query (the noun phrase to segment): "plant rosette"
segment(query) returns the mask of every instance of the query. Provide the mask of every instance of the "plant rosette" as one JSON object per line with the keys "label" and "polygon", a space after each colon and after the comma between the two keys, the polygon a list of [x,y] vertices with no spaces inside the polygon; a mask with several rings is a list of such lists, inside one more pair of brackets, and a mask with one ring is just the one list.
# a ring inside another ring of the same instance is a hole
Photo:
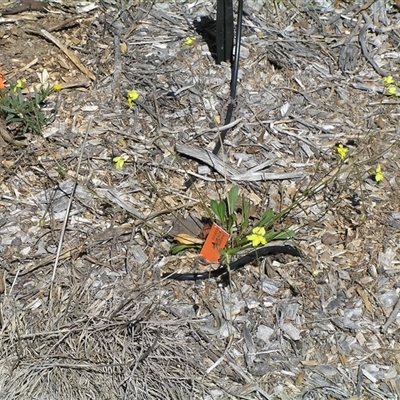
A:
{"label": "plant rosette", "polygon": [[40,134],[42,130],[51,120],[54,116],[55,112],[49,114],[42,110],[42,106],[51,92],[52,87],[42,87],[38,89],[34,88],[32,93],[24,96],[22,89],[26,83],[26,79],[20,79],[9,87],[1,89],[0,104],[0,118],[4,119],[6,124],[16,123],[18,127],[17,135],[24,135],[30,133]]}
{"label": "plant rosette", "polygon": [[[192,248],[201,249],[201,254],[205,256],[210,262],[214,262],[221,258],[220,262],[227,265],[230,261],[231,257],[243,250],[253,247],[254,248],[260,247],[274,240],[279,240],[288,239],[294,236],[294,231],[289,229],[274,230],[274,225],[282,216],[282,214],[274,214],[273,210],[267,209],[258,220],[252,213],[251,202],[243,196],[239,199],[239,187],[235,185],[230,189],[226,198],[219,201],[211,200],[210,204],[206,209],[210,219],[215,223],[212,225],[217,227],[213,232],[213,226],[209,234],[215,235],[213,240],[208,242],[215,247],[219,254],[215,260],[215,251],[213,256],[208,256],[213,253],[207,245],[208,236],[204,245],[202,241],[194,237],[185,237],[183,242],[179,236],[174,237],[179,243],[174,245],[171,249],[171,254],[176,254],[181,251]],[[226,234],[226,240],[224,240],[224,234]]]}

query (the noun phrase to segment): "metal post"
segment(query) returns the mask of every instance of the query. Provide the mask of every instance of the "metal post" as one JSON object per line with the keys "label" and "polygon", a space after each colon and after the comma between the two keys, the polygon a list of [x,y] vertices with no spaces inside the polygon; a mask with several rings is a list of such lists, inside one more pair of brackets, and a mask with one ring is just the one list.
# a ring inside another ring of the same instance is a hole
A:
{"label": "metal post", "polygon": [[233,0],[217,0],[217,10],[216,33],[217,55],[217,63],[219,64],[223,61],[232,61],[232,54],[234,34],[233,9]]}

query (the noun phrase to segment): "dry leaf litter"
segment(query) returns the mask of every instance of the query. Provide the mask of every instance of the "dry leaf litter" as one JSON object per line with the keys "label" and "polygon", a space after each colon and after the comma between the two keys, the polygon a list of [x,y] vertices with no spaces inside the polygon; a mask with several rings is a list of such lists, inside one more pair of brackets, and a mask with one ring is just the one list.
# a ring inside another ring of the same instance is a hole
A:
{"label": "dry leaf litter", "polygon": [[[291,2],[246,1],[237,100],[230,133],[218,158],[211,162],[209,156],[221,130],[229,100],[230,64],[216,65],[207,43],[212,37],[215,1],[103,1],[99,3],[49,2],[44,9],[5,13],[0,17],[1,63],[7,82],[24,77],[32,85],[40,83],[39,76],[53,84],[59,81],[64,89],[50,96],[48,108],[57,108],[57,116],[41,135],[29,135],[15,142],[3,126],[1,132],[0,246],[1,250],[0,347],[0,399],[400,399],[399,200],[399,96],[385,96],[384,75],[399,79],[400,10],[395,2],[379,0],[368,2],[295,1]],[[214,279],[197,283],[160,280],[161,273],[194,271],[207,268],[195,254],[170,255],[170,232],[177,219],[205,216],[204,204],[224,196],[234,182],[253,203],[258,216],[269,206],[279,212],[306,192],[309,198],[291,211],[282,223],[297,229],[293,243],[303,251],[303,259],[280,256],[261,260],[234,275],[230,287],[220,289]],[[349,156],[343,164],[334,150],[337,143],[348,144]],[[372,174],[379,162],[386,176],[378,185]],[[140,96],[129,109],[126,96],[128,90],[137,90]],[[121,169],[114,168],[113,157],[129,156]],[[198,179],[188,192],[184,184],[190,176]],[[196,38],[193,45],[183,45],[188,36]],[[11,3],[2,3],[2,11],[11,10]]]}

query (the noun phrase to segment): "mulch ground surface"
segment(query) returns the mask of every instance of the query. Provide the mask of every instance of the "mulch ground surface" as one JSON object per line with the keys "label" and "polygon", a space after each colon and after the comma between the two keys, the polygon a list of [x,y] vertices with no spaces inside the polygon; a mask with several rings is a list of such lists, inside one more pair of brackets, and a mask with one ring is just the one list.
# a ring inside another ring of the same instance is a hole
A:
{"label": "mulch ground surface", "polygon": [[[220,135],[230,100],[231,63],[216,64],[214,50],[215,2],[206,0],[63,2],[24,0],[16,4],[1,1],[0,34],[0,62],[6,88],[25,78],[22,93],[28,99],[35,87],[58,84],[41,107],[50,120],[41,132],[20,134],[21,124],[0,119],[0,399],[400,399],[400,302],[398,249],[400,244],[399,147],[400,15],[399,4],[393,1],[246,1],[237,94],[229,133],[216,159],[210,155]],[[162,278],[164,273],[191,273],[219,267],[205,262],[196,252],[170,253],[174,234],[199,229],[193,222],[209,217],[207,210],[210,201],[223,199],[234,184],[239,186],[241,196],[250,200],[255,220],[269,207],[277,213],[291,208],[275,226],[296,230],[290,244],[301,250],[302,258],[285,254],[262,257],[233,272],[229,286],[221,287],[216,279],[178,281]],[[127,96],[133,89],[140,95],[129,106]],[[339,142],[348,150],[342,161],[337,151]],[[191,178],[196,180],[188,190],[184,184]],[[379,167],[384,178],[377,182]],[[116,168],[118,156],[124,163]]]}

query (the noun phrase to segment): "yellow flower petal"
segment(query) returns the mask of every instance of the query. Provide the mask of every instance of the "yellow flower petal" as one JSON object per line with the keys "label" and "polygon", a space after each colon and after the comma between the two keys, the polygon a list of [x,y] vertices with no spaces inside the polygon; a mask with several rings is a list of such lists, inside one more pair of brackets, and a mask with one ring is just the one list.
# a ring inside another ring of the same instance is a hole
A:
{"label": "yellow flower petal", "polygon": [[190,46],[194,45],[194,44],[196,40],[196,38],[194,37],[188,36],[190,37],[186,37],[183,43],[183,46]]}
{"label": "yellow flower petal", "polygon": [[397,87],[393,85],[386,87],[386,94],[390,95],[391,96],[397,96]]}
{"label": "yellow flower petal", "polygon": [[62,90],[63,88],[61,84],[57,83],[53,85],[53,90],[58,91]]}
{"label": "yellow flower petal", "polygon": [[127,100],[129,108],[132,108],[133,104],[134,101],[137,100],[140,94],[135,90],[129,90],[127,93]]}
{"label": "yellow flower petal", "polygon": [[25,86],[26,82],[26,81],[25,77],[24,79],[18,79],[15,85],[14,86],[13,91],[15,92],[18,90],[16,89],[21,89]]}
{"label": "yellow flower petal", "polygon": [[265,228],[263,227],[255,227],[254,229],[253,227],[252,233],[263,236],[266,234]]}
{"label": "yellow flower petal", "polygon": [[115,167],[117,170],[122,168],[124,164],[129,158],[129,156],[127,155],[123,155],[112,158],[114,163],[115,163]]}
{"label": "yellow flower petal", "polygon": [[385,76],[387,77],[383,77],[382,79],[385,85],[396,85],[396,83],[392,76]]}
{"label": "yellow flower petal", "polygon": [[397,84],[395,80],[394,80],[392,76],[387,76],[382,78],[383,81],[385,86],[385,94],[392,96],[397,96]]}
{"label": "yellow flower petal", "polygon": [[336,148],[336,151],[339,156],[342,159],[340,160],[344,160],[347,154],[348,150],[348,148],[342,144],[340,142]]}
{"label": "yellow flower petal", "polygon": [[264,227],[256,227],[252,229],[252,234],[246,236],[246,239],[250,242],[252,242],[252,246],[255,247],[259,245],[260,244],[266,244],[266,240],[265,236],[266,232]]}
{"label": "yellow flower petal", "polygon": [[382,181],[384,178],[384,173],[382,171],[381,166],[379,163],[376,167],[374,172],[375,176],[375,181],[378,182]]}

